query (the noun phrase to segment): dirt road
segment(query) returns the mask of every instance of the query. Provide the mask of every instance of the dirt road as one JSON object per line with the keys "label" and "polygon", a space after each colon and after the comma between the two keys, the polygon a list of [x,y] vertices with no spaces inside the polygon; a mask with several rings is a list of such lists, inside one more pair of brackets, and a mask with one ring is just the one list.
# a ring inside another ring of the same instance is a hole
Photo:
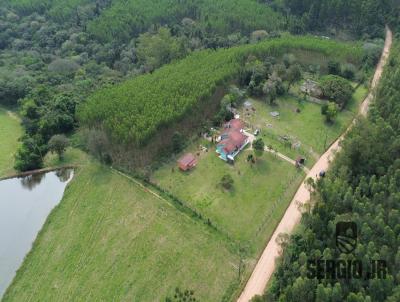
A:
{"label": "dirt road", "polygon": [[[240,302],[249,302],[253,296],[263,294],[266,286],[272,275],[275,269],[275,261],[280,252],[280,246],[275,242],[280,233],[291,233],[300,221],[301,217],[301,213],[298,208],[298,203],[303,204],[309,201],[310,195],[304,182],[299,188],[275,231],[270,239],[257,264],[245,288],[237,301]],[[363,102],[360,107],[360,114],[366,116],[370,102],[373,100],[375,89],[382,75],[384,67],[387,61],[390,51],[392,43],[392,32],[387,27],[385,46],[379,63],[376,69],[374,77],[371,83],[370,93]],[[346,132],[334,142],[331,146],[320,158],[311,170],[306,177],[315,179],[321,170],[327,170],[331,161],[336,153],[340,148],[340,143],[344,136],[353,124],[352,124]]]}

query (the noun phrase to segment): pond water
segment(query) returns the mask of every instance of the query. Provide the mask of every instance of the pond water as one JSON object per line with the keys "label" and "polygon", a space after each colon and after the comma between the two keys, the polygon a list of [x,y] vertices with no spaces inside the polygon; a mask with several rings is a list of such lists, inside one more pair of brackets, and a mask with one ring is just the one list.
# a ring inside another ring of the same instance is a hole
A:
{"label": "pond water", "polygon": [[16,271],[22,263],[25,256],[30,250],[35,239],[53,208],[59,203],[62,198],[65,188],[73,176],[73,170],[68,169],[58,171],[18,178],[0,181],[0,299],[11,282],[14,276]]}

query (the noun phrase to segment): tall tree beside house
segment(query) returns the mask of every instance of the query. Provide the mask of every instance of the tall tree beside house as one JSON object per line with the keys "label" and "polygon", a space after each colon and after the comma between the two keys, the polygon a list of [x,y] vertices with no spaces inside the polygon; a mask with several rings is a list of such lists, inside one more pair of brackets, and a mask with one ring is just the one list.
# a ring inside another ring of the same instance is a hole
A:
{"label": "tall tree beside house", "polygon": [[265,145],[264,140],[263,142],[262,138],[259,138],[255,140],[252,145],[255,153],[256,157],[261,157],[264,151]]}

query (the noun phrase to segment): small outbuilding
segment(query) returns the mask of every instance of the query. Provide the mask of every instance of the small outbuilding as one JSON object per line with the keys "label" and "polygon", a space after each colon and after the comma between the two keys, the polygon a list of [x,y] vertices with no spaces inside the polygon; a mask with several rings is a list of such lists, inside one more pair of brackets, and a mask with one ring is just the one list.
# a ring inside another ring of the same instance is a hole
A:
{"label": "small outbuilding", "polygon": [[180,170],[185,171],[191,170],[193,168],[197,165],[197,160],[193,154],[191,153],[187,153],[189,154],[186,154],[178,160],[178,165],[180,169]]}
{"label": "small outbuilding", "polygon": [[304,157],[299,156],[296,160],[296,167],[300,167],[304,165],[306,160]]}
{"label": "small outbuilding", "polygon": [[244,102],[244,107],[245,109],[249,109],[253,108],[253,104],[252,103],[249,99]]}

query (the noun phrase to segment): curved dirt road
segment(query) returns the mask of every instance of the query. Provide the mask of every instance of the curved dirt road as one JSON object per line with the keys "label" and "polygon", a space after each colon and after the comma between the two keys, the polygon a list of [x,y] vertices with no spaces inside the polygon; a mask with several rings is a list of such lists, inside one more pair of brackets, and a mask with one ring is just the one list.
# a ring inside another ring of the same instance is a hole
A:
{"label": "curved dirt road", "polygon": [[[275,242],[280,233],[291,233],[295,227],[300,221],[301,217],[301,213],[298,208],[298,205],[308,202],[310,198],[310,194],[304,182],[299,188],[291,202],[279,224],[274,232],[260,258],[257,263],[255,268],[242,293],[237,301],[240,302],[249,302],[253,296],[263,294],[266,286],[275,269],[275,259],[279,256],[280,250],[280,246]],[[381,59],[376,69],[374,77],[371,83],[370,92],[366,98],[360,106],[360,114],[366,116],[370,102],[373,100],[375,89],[382,75],[384,67],[389,55],[392,43],[392,32],[387,27],[385,44]],[[324,153],[313,167],[306,177],[316,179],[316,175],[322,170],[327,170],[331,160],[340,147],[339,145],[347,131],[352,127],[353,123],[351,124],[346,132],[334,142],[328,150]]]}

